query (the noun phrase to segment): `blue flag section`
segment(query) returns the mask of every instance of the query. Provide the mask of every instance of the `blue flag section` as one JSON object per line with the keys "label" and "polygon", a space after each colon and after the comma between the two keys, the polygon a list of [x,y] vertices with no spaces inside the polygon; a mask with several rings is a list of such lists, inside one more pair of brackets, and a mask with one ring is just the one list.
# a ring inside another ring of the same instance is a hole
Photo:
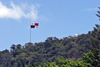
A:
{"label": "blue flag section", "polygon": [[31,28],[35,28],[35,26],[33,25],[31,25]]}
{"label": "blue flag section", "polygon": [[31,28],[38,28],[39,24],[37,23],[32,23],[31,21]]}

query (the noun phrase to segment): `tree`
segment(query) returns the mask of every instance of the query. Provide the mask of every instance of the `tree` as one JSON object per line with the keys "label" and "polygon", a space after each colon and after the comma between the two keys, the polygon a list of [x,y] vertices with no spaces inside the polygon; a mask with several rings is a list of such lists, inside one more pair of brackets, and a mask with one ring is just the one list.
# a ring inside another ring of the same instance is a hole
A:
{"label": "tree", "polygon": [[19,44],[15,46],[17,47],[15,48],[20,49],[21,47],[21,45]]}
{"label": "tree", "polygon": [[49,41],[53,40],[53,37],[49,37],[44,41]]}
{"label": "tree", "polygon": [[[92,36],[90,40],[90,41],[92,45],[90,46],[89,47],[89,48],[93,54],[94,55],[91,55],[87,54],[86,56],[90,55],[89,56],[89,58],[93,59],[90,61],[88,58],[86,62],[88,62],[92,64],[92,65],[96,67],[100,67],[100,25],[96,24],[95,23],[96,28],[95,26],[94,29],[91,34]],[[100,15],[97,14],[96,15],[100,18]],[[99,13],[100,14],[100,12],[96,11]],[[99,9],[100,9],[100,8],[99,7]],[[94,57],[91,57],[92,56]]]}
{"label": "tree", "polygon": [[11,52],[15,50],[15,44],[12,44],[10,48],[11,48]]}
{"label": "tree", "polygon": [[[97,11],[99,14],[95,14],[100,18],[100,11]],[[100,10],[100,7],[98,7],[99,8]],[[100,20],[100,19],[99,19],[99,20]]]}
{"label": "tree", "polygon": [[9,53],[9,50],[6,49],[1,52],[3,53]]}
{"label": "tree", "polygon": [[83,58],[82,57],[83,62],[88,63],[89,63],[94,66],[97,67],[99,66],[97,66],[99,61],[97,60],[99,59],[95,59],[95,55],[90,51],[88,53],[84,53],[82,54]]}
{"label": "tree", "polygon": [[8,67],[6,66],[10,67],[10,65],[12,54],[6,49],[7,50],[3,50],[0,54],[0,67],[2,67],[3,64],[3,67]]}
{"label": "tree", "polygon": [[28,44],[28,46],[33,46],[33,43],[29,42],[25,44],[25,48]]}

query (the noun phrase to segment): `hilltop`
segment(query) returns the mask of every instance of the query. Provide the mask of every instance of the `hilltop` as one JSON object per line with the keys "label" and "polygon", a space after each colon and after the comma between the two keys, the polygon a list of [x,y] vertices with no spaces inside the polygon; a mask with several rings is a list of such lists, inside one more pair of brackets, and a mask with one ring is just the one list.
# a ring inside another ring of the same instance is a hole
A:
{"label": "hilltop", "polygon": [[[9,64],[9,67],[17,66],[18,64],[22,65],[21,64],[23,61],[27,64],[25,65],[32,64],[34,62],[40,62],[45,63],[46,61],[49,62],[55,62],[53,61],[57,62],[60,59],[68,59],[76,61],[77,59],[81,60],[82,58],[82,56],[80,56],[84,53],[87,53],[89,50],[88,46],[92,44],[90,42],[91,34],[89,33],[87,34],[82,34],[77,36],[79,37],[72,37],[72,36],[61,38],[63,39],[59,39],[55,37],[49,37],[44,41],[46,42],[33,43],[35,44],[28,42],[30,43],[26,43],[23,47],[21,44],[14,45],[16,44],[12,44],[10,48],[11,48],[10,53],[7,49],[5,50],[0,52],[0,57],[1,55],[0,59],[2,62],[0,64],[1,66],[0,67],[5,64],[5,66]],[[10,65],[11,62],[11,66]]]}

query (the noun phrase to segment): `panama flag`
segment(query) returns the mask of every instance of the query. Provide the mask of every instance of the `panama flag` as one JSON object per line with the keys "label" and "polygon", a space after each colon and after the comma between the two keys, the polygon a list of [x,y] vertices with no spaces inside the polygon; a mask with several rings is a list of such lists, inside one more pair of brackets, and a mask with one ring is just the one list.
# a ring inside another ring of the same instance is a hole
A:
{"label": "panama flag", "polygon": [[38,28],[39,24],[37,23],[32,23],[31,21],[31,28]]}

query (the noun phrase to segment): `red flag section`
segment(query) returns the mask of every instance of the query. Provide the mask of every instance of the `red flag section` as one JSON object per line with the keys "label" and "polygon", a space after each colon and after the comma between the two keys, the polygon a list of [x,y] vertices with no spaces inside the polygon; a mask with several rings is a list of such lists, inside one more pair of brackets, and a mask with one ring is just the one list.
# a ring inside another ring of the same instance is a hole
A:
{"label": "red flag section", "polygon": [[35,26],[38,26],[38,23],[35,23]]}

